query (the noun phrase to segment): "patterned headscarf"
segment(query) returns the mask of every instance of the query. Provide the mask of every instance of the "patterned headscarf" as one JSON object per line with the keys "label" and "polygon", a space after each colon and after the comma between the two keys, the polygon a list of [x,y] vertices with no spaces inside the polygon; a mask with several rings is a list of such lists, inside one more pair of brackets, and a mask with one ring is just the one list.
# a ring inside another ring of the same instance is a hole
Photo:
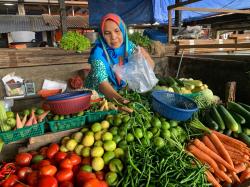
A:
{"label": "patterned headscarf", "polygon": [[[118,64],[123,64],[127,63],[127,58],[129,54],[130,56],[131,50],[129,50],[132,46],[133,44],[128,39],[127,31],[126,26],[123,21],[118,15],[111,13],[109,13],[103,17],[100,26],[100,32],[99,37],[95,44],[95,46],[92,50],[90,57],[90,63],[94,60],[101,60],[105,65],[107,72],[109,76],[109,79],[112,83],[115,89],[117,90],[126,85],[124,81],[120,79],[120,76],[113,72],[112,67],[114,65],[120,63]],[[123,41],[122,45],[118,48],[113,49],[109,46],[108,45],[104,38],[104,25],[107,20],[111,20],[115,22],[119,27],[123,35]]]}

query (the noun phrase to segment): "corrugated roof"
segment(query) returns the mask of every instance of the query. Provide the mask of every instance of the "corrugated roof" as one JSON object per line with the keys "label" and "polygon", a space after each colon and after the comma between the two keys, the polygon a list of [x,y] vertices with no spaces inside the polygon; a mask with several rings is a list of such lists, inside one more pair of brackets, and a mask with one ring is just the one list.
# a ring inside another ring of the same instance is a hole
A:
{"label": "corrugated roof", "polygon": [[[67,28],[89,28],[89,23],[88,16],[67,16],[66,22],[67,24]],[[60,16],[58,15],[42,15],[46,24],[51,26],[55,26],[60,27]]]}
{"label": "corrugated roof", "polygon": [[33,32],[48,31],[55,30],[58,28],[55,26],[46,24],[42,16],[38,15],[0,15],[0,33],[6,33],[16,31],[35,31]]}

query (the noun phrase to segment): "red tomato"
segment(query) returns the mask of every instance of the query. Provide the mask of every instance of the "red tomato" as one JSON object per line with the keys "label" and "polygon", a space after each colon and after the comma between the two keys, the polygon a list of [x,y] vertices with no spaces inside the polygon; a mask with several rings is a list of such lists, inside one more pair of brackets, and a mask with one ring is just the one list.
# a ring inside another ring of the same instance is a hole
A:
{"label": "red tomato", "polygon": [[28,186],[17,182],[18,183],[14,183],[16,184],[12,187],[28,187]]}
{"label": "red tomato", "polygon": [[58,183],[55,177],[51,176],[41,176],[38,181],[38,183],[37,187],[58,187]]}
{"label": "red tomato", "polygon": [[63,159],[60,163],[60,168],[71,169],[73,168],[73,164],[72,164],[71,160],[66,158],[67,159]]}
{"label": "red tomato", "polygon": [[100,183],[100,187],[108,187],[108,185],[105,181],[101,180]]}
{"label": "red tomato", "polygon": [[97,178],[97,179],[102,180],[104,180],[105,176],[105,173],[102,171],[99,171],[95,172],[95,174]]}
{"label": "red tomato", "polygon": [[40,168],[40,175],[47,175],[51,176],[55,175],[56,171],[57,173],[57,168],[55,166],[51,165],[46,165],[48,166],[44,166]]}
{"label": "red tomato", "polygon": [[68,153],[67,159],[68,157],[71,161],[73,165],[77,165],[81,163],[81,157],[74,153],[70,153],[69,155]]}
{"label": "red tomato", "polygon": [[32,171],[32,172],[27,174],[26,180],[28,184],[32,186],[36,186],[38,180],[39,174],[39,172],[37,171]]}
{"label": "red tomato", "polygon": [[84,157],[82,160],[82,165],[91,165],[91,157]]}
{"label": "red tomato", "polygon": [[38,164],[38,168],[40,168],[44,166],[51,165],[50,161],[48,160],[41,160]]}
{"label": "red tomato", "polygon": [[54,157],[54,159],[56,162],[60,162],[62,160],[66,158],[67,154],[68,153],[62,152],[60,152],[60,151],[56,153]]}
{"label": "red tomato", "polygon": [[32,157],[33,157],[39,153],[36,151],[31,151],[28,153],[32,155]]}
{"label": "red tomato", "polygon": [[19,169],[18,169],[17,173],[18,179],[24,181],[25,180],[27,175],[32,172],[32,169],[29,167],[23,167]]}
{"label": "red tomato", "polygon": [[1,186],[4,187],[10,187],[15,186],[13,185],[17,182],[18,178],[16,175],[11,174],[8,178],[7,177]]}
{"label": "red tomato", "polygon": [[62,169],[58,171],[56,175],[56,180],[57,178],[58,182],[69,181],[73,178],[73,171],[70,169]]}
{"label": "red tomato", "polygon": [[83,171],[79,171],[76,178],[78,186],[82,186],[85,182],[91,179],[95,179],[96,177],[96,175],[94,173],[90,172]]}
{"label": "red tomato", "polygon": [[74,187],[73,183],[69,181],[65,181],[59,184],[61,185],[58,186],[63,187]]}
{"label": "red tomato", "polygon": [[42,147],[39,152],[44,158],[46,157],[47,153],[48,147]]}
{"label": "red tomato", "polygon": [[58,144],[54,143],[50,144],[50,145],[47,151],[47,157],[51,159],[52,158],[54,157],[57,152],[58,152],[60,147],[59,146]]}
{"label": "red tomato", "polygon": [[90,179],[86,181],[82,187],[102,187],[100,185],[100,181],[97,179],[93,179],[95,178],[91,179]]}
{"label": "red tomato", "polygon": [[29,166],[32,158],[32,155],[28,153],[20,153],[16,155],[15,160],[17,165],[22,166]]}
{"label": "red tomato", "polygon": [[75,165],[75,167],[74,165],[72,169],[73,173],[78,173],[80,168],[80,165]]}

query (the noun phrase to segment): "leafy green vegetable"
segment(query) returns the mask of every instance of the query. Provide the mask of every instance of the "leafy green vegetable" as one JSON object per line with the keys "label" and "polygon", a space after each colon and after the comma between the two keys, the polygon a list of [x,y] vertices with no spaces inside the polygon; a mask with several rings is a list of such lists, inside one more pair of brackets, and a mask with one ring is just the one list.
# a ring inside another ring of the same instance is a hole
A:
{"label": "leafy green vegetable", "polygon": [[129,35],[129,40],[130,40],[137,45],[142,46],[140,47],[148,48],[146,49],[150,50],[150,48],[152,41],[146,36],[144,36],[138,32],[134,32],[134,33]]}
{"label": "leafy green vegetable", "polygon": [[63,36],[60,45],[64,50],[74,50],[78,52],[82,52],[89,48],[90,48],[91,44],[90,40],[79,33],[77,32],[68,32],[64,35]]}

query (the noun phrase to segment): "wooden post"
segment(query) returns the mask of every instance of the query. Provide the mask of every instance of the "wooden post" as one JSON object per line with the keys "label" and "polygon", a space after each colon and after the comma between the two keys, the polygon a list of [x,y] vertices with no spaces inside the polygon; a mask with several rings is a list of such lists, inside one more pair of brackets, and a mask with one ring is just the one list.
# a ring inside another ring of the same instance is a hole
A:
{"label": "wooden post", "polygon": [[[175,10],[175,27],[179,27],[181,24],[182,16],[182,12],[178,10]],[[180,5],[178,4],[182,1],[180,0],[175,0],[175,4],[178,5]]]}
{"label": "wooden post", "polygon": [[171,12],[172,14],[172,9],[169,9],[168,12],[168,43],[171,44],[172,40],[172,16]]}
{"label": "wooden post", "polygon": [[225,97],[225,101],[227,102],[231,101],[235,101],[236,87],[236,82],[234,81],[232,82],[227,82],[226,84]]}
{"label": "wooden post", "polygon": [[26,14],[25,11],[24,4],[22,3],[20,4],[18,4],[18,14],[21,15],[25,15]]}
{"label": "wooden post", "polygon": [[65,0],[59,0],[60,6],[60,14],[61,28],[62,34],[65,34],[67,31],[67,24],[66,19],[67,19],[66,15]]}

